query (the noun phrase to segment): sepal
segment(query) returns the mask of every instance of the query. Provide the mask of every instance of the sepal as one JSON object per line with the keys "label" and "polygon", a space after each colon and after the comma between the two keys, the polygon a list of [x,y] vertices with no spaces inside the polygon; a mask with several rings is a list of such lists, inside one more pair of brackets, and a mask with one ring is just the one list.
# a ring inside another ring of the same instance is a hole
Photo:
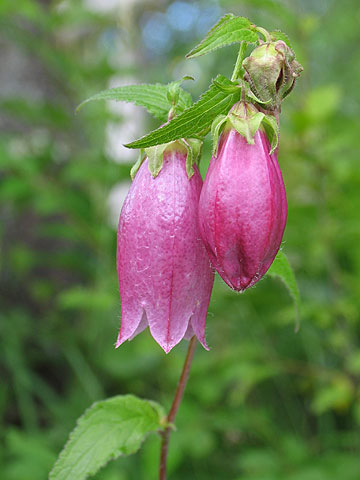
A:
{"label": "sepal", "polygon": [[172,144],[166,143],[166,144],[157,145],[152,147],[146,148],[145,152],[148,158],[148,163],[149,171],[155,179],[160,172],[163,166],[163,158],[165,150]]}
{"label": "sepal", "polygon": [[216,157],[217,156],[218,142],[221,131],[228,118],[226,115],[218,115],[214,120],[211,127],[211,132],[213,144],[212,153],[212,155]]}
{"label": "sepal", "polygon": [[246,139],[248,144],[254,144],[254,137],[260,126],[265,114],[259,111],[255,106],[250,103],[242,101],[234,105],[232,109],[228,115],[228,120],[231,126],[241,135]]}
{"label": "sepal", "polygon": [[182,139],[178,141],[185,147],[187,152],[186,163],[186,169],[187,175],[189,179],[193,176],[194,172],[193,166],[194,164],[199,165],[201,154],[202,147],[203,141],[196,139]]}
{"label": "sepal", "polygon": [[254,144],[254,137],[260,126],[265,115],[264,113],[259,112],[248,118],[243,118],[233,113],[229,113],[229,120],[231,124],[239,134],[246,138],[248,144]]}
{"label": "sepal", "polygon": [[265,115],[262,121],[262,125],[264,129],[270,143],[271,147],[270,155],[274,153],[274,152],[277,148],[279,143],[279,127],[277,121],[275,117],[271,115]]}
{"label": "sepal", "polygon": [[257,131],[261,128],[264,130],[268,138],[271,148],[270,155],[274,152],[278,146],[279,140],[279,127],[276,118],[271,114],[266,115],[258,110],[253,104],[245,101],[241,101],[233,106],[230,112],[227,116],[223,115],[219,115],[213,122],[211,131],[213,138],[213,154],[216,158],[218,141],[221,131],[226,123],[246,139],[248,144],[254,144],[254,138]]}
{"label": "sepal", "polygon": [[271,101],[271,99],[264,101],[257,97],[251,89],[249,84],[247,82],[243,81],[241,82],[243,83],[242,87],[244,90],[244,95],[245,99],[247,99],[256,103],[263,106],[264,104],[264,109]]}
{"label": "sepal", "polygon": [[144,155],[144,149],[140,149],[140,153],[138,159],[131,169],[130,172],[130,176],[133,181],[138,171],[146,157]]}
{"label": "sepal", "polygon": [[[149,171],[155,179],[163,167],[164,155],[166,152],[171,150],[186,151],[186,169],[189,180],[193,176],[194,172],[193,167],[194,163],[198,165],[200,160],[202,145],[202,141],[195,138],[189,139],[180,139],[176,141],[150,147],[144,149],[145,153],[148,158],[148,163]],[[134,165],[133,169],[138,168],[141,166],[140,160]]]}

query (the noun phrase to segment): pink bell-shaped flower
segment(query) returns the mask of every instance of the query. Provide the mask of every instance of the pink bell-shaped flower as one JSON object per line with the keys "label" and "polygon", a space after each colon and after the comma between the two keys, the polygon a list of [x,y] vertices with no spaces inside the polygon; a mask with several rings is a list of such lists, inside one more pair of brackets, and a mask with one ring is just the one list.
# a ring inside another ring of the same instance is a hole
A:
{"label": "pink bell-shaped flower", "polygon": [[[272,263],[280,247],[285,227],[287,215],[286,193],[276,153],[270,154],[271,148],[267,136],[257,122],[265,116],[252,106],[245,106],[245,111],[239,103],[233,109],[229,117],[240,128],[235,129],[228,120],[219,141],[217,156],[213,156],[202,189],[199,205],[199,222],[201,234],[212,264],[226,283],[234,290],[242,291],[252,286],[262,278]],[[255,122],[258,131],[248,140],[236,130],[249,132]]]}
{"label": "pink bell-shaped flower", "polygon": [[202,180],[197,167],[193,165],[194,173],[189,179],[185,168],[187,155],[184,148],[178,148],[177,143],[172,144],[164,151],[162,168],[155,178],[150,174],[147,157],[136,175],[121,211],[117,241],[117,263],[121,300],[121,326],[116,348],[126,340],[130,340],[148,326],[153,337],[167,354],[183,338],[190,338],[195,334],[204,347],[208,348],[205,341],[205,323],[213,282],[213,272],[199,232],[198,219],[198,203],[202,184]]}

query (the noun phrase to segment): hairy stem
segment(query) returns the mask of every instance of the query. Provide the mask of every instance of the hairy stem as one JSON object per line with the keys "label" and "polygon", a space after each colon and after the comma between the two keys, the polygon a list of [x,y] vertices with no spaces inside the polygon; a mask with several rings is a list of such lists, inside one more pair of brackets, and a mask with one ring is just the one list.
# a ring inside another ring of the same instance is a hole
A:
{"label": "hairy stem", "polygon": [[245,57],[247,43],[243,41],[240,45],[239,51],[234,69],[231,79],[231,81],[235,81],[239,76],[241,69],[242,63]]}
{"label": "hairy stem", "polygon": [[[194,335],[190,340],[183,368],[177,387],[173,402],[166,420],[169,425],[173,424],[182,399],[189,375],[191,365],[197,342],[196,338]],[[170,425],[161,434],[162,438],[159,474],[159,480],[166,480],[166,471],[167,459],[169,440],[172,428]]]}
{"label": "hairy stem", "polygon": [[262,34],[265,40],[265,42],[269,42],[271,41],[271,37],[269,32],[265,29],[257,26],[255,29],[258,32]]}

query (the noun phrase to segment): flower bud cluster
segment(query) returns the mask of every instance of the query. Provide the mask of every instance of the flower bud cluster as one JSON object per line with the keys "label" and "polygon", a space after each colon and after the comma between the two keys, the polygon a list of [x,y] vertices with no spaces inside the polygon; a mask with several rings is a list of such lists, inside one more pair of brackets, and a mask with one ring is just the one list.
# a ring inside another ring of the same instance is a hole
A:
{"label": "flower bud cluster", "polygon": [[220,115],[214,120],[212,130],[215,137],[213,155],[203,184],[197,165],[202,143],[198,140],[180,140],[146,149],[146,157],[133,168],[134,180],[120,214],[117,248],[117,263],[121,300],[121,327],[116,346],[131,339],[147,327],[154,338],[167,354],[183,338],[191,338],[194,334],[206,349],[205,326],[215,270],[229,287],[240,293],[254,285],[265,275],[280,248],[287,219],[287,203],[284,183],[277,159],[279,131],[278,122],[281,101],[288,95],[302,69],[289,46],[283,41],[269,36],[268,41],[256,48],[242,63],[245,75],[233,88],[242,87],[242,100],[234,105],[227,115]]}

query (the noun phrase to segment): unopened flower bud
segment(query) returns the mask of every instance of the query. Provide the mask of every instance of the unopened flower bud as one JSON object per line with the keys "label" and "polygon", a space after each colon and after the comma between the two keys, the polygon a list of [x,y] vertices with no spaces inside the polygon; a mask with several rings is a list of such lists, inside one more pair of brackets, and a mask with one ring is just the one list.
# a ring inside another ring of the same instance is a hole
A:
{"label": "unopened flower bud", "polygon": [[295,60],[295,55],[288,45],[283,40],[279,40],[265,43],[254,49],[250,56],[245,59],[242,64],[245,71],[244,79],[248,82],[252,91],[263,104],[265,108],[270,110],[278,108],[285,97],[290,93],[294,86],[296,78],[298,77],[303,69],[300,63]]}
{"label": "unopened flower bud", "polygon": [[[220,137],[217,156],[213,156],[204,183],[199,202],[199,219],[200,231],[212,264],[226,283],[235,290],[242,291],[250,287],[260,280],[270,267],[280,247],[287,218],[287,205],[285,188],[275,152],[270,154],[271,148],[267,137],[261,126],[256,131],[251,142],[246,137],[245,133],[250,131],[255,117],[254,107],[248,108],[242,102],[234,107]],[[241,128],[235,129],[236,123],[231,117],[238,114]],[[245,121],[250,121],[249,127],[244,128]]]}

